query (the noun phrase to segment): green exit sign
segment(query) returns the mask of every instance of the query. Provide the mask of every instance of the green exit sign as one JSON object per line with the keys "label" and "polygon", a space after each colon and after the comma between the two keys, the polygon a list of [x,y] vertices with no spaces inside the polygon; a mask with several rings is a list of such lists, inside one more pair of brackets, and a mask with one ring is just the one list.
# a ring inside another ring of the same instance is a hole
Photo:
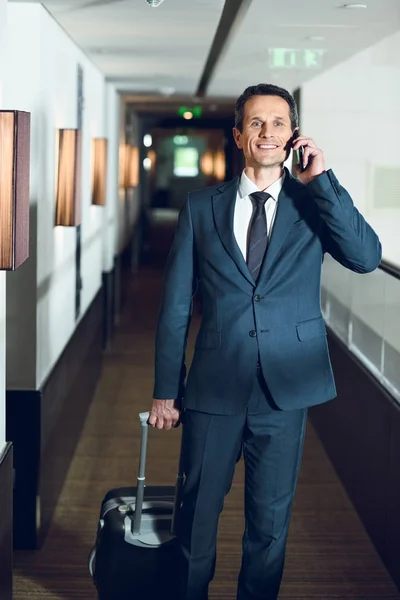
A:
{"label": "green exit sign", "polygon": [[192,114],[194,118],[199,118],[203,115],[202,114],[203,111],[201,106],[190,107],[182,106],[178,108],[178,114],[181,118],[182,117],[187,113],[191,113]]}
{"label": "green exit sign", "polygon": [[269,50],[269,67],[273,69],[319,69],[323,67],[323,58],[326,52],[326,49],[305,49],[283,48],[275,48]]}

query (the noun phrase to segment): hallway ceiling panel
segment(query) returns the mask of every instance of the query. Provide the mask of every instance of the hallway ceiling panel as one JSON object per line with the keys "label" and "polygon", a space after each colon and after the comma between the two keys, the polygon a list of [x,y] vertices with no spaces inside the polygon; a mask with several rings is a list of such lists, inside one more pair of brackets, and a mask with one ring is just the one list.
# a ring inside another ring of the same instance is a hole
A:
{"label": "hallway ceiling panel", "polygon": [[215,71],[207,93],[214,96],[239,95],[247,85],[268,81],[292,90],[308,80],[400,29],[400,0],[366,0],[367,8],[343,9],[344,1],[336,0],[314,0],[278,2],[267,0],[252,0],[249,10],[238,28],[233,42],[229,46]]}
{"label": "hallway ceiling panel", "polygon": [[[214,71],[207,71],[211,80],[206,91],[207,97],[236,97],[247,85],[267,81],[293,89],[327,69],[398,30],[400,26],[400,0],[366,0],[367,8],[343,9],[344,0],[289,0],[282,2],[267,0],[226,0],[226,8],[235,22],[226,47],[218,57]],[[217,29],[224,39],[226,27],[220,20],[225,0],[166,0],[156,9],[149,7],[144,0],[44,0],[44,5],[60,24],[101,70],[122,92],[160,96],[185,96],[195,95],[202,77]],[[245,6],[246,10],[237,9]]]}
{"label": "hallway ceiling panel", "polygon": [[[190,95],[194,93],[217,28],[225,0],[167,0],[156,9],[148,6],[144,0],[45,0],[44,4],[56,19],[78,44],[84,49],[96,65],[111,79],[117,83],[121,82],[120,88],[127,90],[159,93],[161,88],[173,88],[178,93]],[[166,89],[167,96],[173,90]]]}

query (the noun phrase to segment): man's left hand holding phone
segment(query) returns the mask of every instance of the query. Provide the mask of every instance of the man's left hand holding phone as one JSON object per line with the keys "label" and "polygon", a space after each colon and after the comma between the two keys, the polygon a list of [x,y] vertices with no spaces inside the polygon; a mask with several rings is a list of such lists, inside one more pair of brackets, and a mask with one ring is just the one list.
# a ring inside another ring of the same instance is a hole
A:
{"label": "man's left hand holding phone", "polygon": [[318,149],[313,139],[299,134],[298,128],[296,128],[293,135],[292,142],[293,151],[297,152],[299,158],[296,167],[296,174],[301,183],[307,184],[320,175],[325,172],[325,165],[324,156],[322,150]]}

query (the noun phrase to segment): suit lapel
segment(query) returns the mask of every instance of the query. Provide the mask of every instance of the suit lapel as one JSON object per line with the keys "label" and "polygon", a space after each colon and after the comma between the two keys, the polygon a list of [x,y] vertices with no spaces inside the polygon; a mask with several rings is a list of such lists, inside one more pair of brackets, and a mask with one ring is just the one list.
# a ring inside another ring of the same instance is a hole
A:
{"label": "suit lapel", "polygon": [[267,250],[264,262],[259,275],[258,285],[262,284],[267,280],[268,274],[278,255],[284,243],[289,230],[294,222],[299,219],[299,214],[295,204],[296,189],[295,191],[295,181],[287,169],[286,171],[285,180],[281,191],[279,195],[276,215],[270,240]]}
{"label": "suit lapel", "polygon": [[255,284],[241,251],[237,243],[234,232],[234,213],[239,182],[239,176],[232,181],[222,186],[216,194],[212,198],[213,211],[216,228],[221,241],[225,249],[233,260],[244,277],[254,286]]}

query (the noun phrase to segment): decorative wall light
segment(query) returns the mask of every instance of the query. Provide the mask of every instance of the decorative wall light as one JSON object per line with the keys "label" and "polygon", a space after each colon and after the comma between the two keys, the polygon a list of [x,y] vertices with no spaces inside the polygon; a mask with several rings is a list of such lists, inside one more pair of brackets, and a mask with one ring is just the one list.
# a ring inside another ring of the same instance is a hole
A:
{"label": "decorative wall light", "polygon": [[143,168],[147,171],[153,173],[154,173],[156,165],[156,152],[153,150],[151,150],[147,152],[147,156],[144,158],[143,163]]}
{"label": "decorative wall light", "polygon": [[131,187],[137,187],[139,183],[139,149],[128,144],[123,144],[120,148],[120,187],[127,189]]}
{"label": "decorative wall light", "polygon": [[106,204],[106,194],[107,172],[107,153],[108,141],[104,138],[93,138],[92,171],[92,204],[102,206]]}
{"label": "decorative wall light", "polygon": [[19,111],[12,111],[0,110],[0,270],[14,270],[24,262],[29,256],[29,182],[30,160],[30,113]]}
{"label": "decorative wall light", "polygon": [[80,224],[81,220],[81,200],[80,193],[81,171],[81,131],[77,129],[61,129],[58,131],[59,137],[59,146],[58,167],[56,195],[57,199],[56,214],[56,225],[65,226],[76,226]]}
{"label": "decorative wall light", "polygon": [[209,176],[213,174],[214,165],[213,156],[211,151],[207,151],[202,155],[200,163],[201,165],[201,169],[204,175]]}
{"label": "decorative wall light", "polygon": [[220,181],[224,181],[226,170],[225,155],[223,151],[218,151],[215,156],[214,161],[214,174],[216,178]]}

